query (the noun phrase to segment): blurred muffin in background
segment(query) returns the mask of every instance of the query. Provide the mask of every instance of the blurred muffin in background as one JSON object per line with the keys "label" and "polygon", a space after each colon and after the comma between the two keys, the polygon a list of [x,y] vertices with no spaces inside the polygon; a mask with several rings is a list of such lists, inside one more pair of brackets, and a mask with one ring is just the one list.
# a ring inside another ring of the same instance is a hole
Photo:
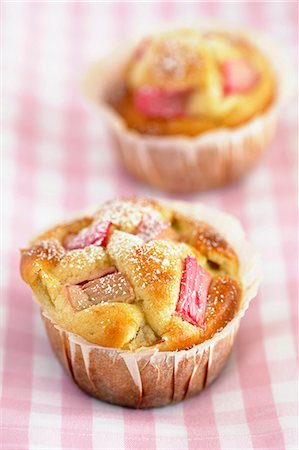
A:
{"label": "blurred muffin in background", "polygon": [[225,31],[181,29],[144,38],[135,45],[130,45],[91,69],[87,75],[85,85],[87,94],[107,113],[109,129],[114,139],[114,144],[123,163],[132,174],[153,185],[172,191],[191,191],[219,186],[238,178],[251,168],[264,150],[272,133],[275,120],[275,107],[279,89],[272,65],[267,57],[257,47],[251,38]]}
{"label": "blurred muffin in background", "polygon": [[125,120],[129,128],[135,129],[140,133],[152,135],[178,135],[195,136],[211,129],[237,126],[251,119],[264,111],[271,103],[275,95],[275,82],[273,72],[267,60],[258,50],[243,39],[234,37],[222,32],[209,32],[203,33],[193,30],[180,30],[146,38],[138,45],[127,67],[121,84],[111,92],[109,99],[113,106]]}

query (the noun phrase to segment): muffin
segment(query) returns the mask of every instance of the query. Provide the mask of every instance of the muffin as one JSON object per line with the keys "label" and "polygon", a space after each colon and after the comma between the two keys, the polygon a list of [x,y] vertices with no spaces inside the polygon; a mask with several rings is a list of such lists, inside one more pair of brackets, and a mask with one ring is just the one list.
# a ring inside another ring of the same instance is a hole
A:
{"label": "muffin", "polygon": [[127,66],[123,78],[110,94],[109,102],[124,119],[129,128],[143,134],[165,136],[174,135],[197,136],[209,130],[222,127],[233,127],[238,126],[264,112],[272,102],[275,96],[275,82],[272,69],[267,60],[259,50],[240,37],[235,37],[223,32],[209,32],[203,33],[193,30],[178,30],[145,39],[139,44]]}
{"label": "muffin", "polygon": [[116,54],[91,68],[85,79],[85,91],[91,100],[96,103],[105,114],[114,147],[129,172],[150,184],[172,191],[190,191],[220,186],[240,177],[254,165],[268,143],[275,120],[274,106],[277,102],[278,88],[276,77],[270,60],[256,45],[253,38],[226,31],[181,29],[147,37],[136,44],[121,49]]}
{"label": "muffin", "polygon": [[[108,202],[92,215],[87,215],[54,227],[35,238],[29,247],[21,251],[21,275],[32,291],[41,308],[48,335],[54,351],[67,372],[83,390],[104,401],[137,408],[160,406],[181,400],[199,392],[217,376],[229,355],[240,320],[256,291],[260,276],[256,255],[244,240],[242,231],[234,219],[201,206],[146,199],[129,198]],[[214,227],[220,223],[224,233]],[[232,236],[232,245],[226,238]]]}

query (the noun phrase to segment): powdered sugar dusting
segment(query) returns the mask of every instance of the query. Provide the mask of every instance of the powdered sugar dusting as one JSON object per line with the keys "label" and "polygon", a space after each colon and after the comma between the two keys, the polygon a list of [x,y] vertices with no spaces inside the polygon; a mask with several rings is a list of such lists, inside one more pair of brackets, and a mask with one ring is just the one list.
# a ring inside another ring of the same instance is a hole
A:
{"label": "powdered sugar dusting", "polygon": [[66,297],[72,308],[76,310],[76,311],[80,311],[89,307],[93,305],[92,304],[87,294],[83,292],[83,291],[79,286],[75,285],[71,286],[72,285],[68,286],[65,286],[66,293]]}
{"label": "powdered sugar dusting", "polygon": [[91,245],[84,249],[78,249],[71,251],[67,252],[62,260],[61,260],[60,264],[63,269],[71,268],[70,269],[76,268],[79,269],[87,268],[101,261],[108,261],[107,252],[101,247]]}
{"label": "powdered sugar dusting", "polygon": [[57,239],[51,238],[53,239],[45,240],[39,242],[23,252],[24,255],[37,257],[39,259],[58,262],[63,258],[65,254],[65,250]]}
{"label": "powdered sugar dusting", "polygon": [[192,44],[186,45],[178,38],[173,36],[161,40],[158,44],[157,51],[153,57],[153,68],[156,78],[162,80],[171,78],[175,80],[184,80],[190,71],[190,67],[196,67],[201,62],[199,57],[198,46],[198,41],[197,44],[192,39]]}
{"label": "powdered sugar dusting", "polygon": [[138,225],[142,220],[145,215],[149,214],[159,220],[159,213],[150,205],[148,201],[137,201],[133,199],[131,200],[123,200],[119,199],[105,204],[96,214],[96,218],[103,220],[110,221],[117,226],[118,226],[124,231],[129,232],[133,232]]}
{"label": "powdered sugar dusting", "polygon": [[107,249],[110,255],[116,262],[123,259],[131,252],[133,248],[143,245],[143,240],[137,236],[117,230],[113,234],[108,244]]}
{"label": "powdered sugar dusting", "polygon": [[230,278],[225,276],[222,276],[218,278],[214,278],[213,282],[210,287],[207,302],[207,310],[206,314],[208,319],[216,315],[218,310],[221,303],[225,308],[225,304],[229,303],[231,308],[237,309],[237,303],[239,300],[239,295],[237,291],[236,282]]}
{"label": "powdered sugar dusting", "polygon": [[95,280],[90,281],[82,287],[83,292],[88,295],[89,299],[95,303],[112,302],[121,302],[132,303],[134,300],[134,293],[133,289],[128,280],[121,272],[110,274]]}
{"label": "powdered sugar dusting", "polygon": [[91,245],[105,246],[107,242],[108,234],[110,228],[112,224],[111,221],[105,220],[93,222],[90,226],[83,229],[75,236],[68,236],[65,241],[65,247],[69,250],[82,249]]}
{"label": "powdered sugar dusting", "polygon": [[194,231],[194,235],[196,238],[197,242],[198,242],[208,250],[217,249],[224,249],[228,248],[228,246],[226,242],[223,238],[224,237],[220,236],[218,232],[211,227],[206,225],[206,224],[201,223]]}
{"label": "powdered sugar dusting", "polygon": [[134,281],[140,286],[144,288],[151,284],[151,283],[158,282],[164,283],[174,278],[173,272],[175,273],[174,269],[177,265],[177,261],[180,256],[178,249],[173,243],[166,241],[152,241],[137,248],[128,255],[127,258]]}
{"label": "powdered sugar dusting", "polygon": [[171,223],[159,220],[158,220],[151,215],[147,214],[148,215],[145,215],[143,219],[139,225],[137,231],[137,235],[146,242],[150,241],[151,240],[160,238],[163,234],[163,232],[169,228]]}

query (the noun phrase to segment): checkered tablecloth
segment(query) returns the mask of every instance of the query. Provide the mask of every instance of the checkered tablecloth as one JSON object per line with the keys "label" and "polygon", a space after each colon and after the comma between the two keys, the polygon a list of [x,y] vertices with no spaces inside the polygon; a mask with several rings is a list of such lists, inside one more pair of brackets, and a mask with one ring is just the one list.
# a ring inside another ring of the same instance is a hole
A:
{"label": "checkered tablecloth", "polygon": [[260,165],[243,181],[221,190],[183,197],[191,201],[200,201],[235,214],[242,222],[250,239],[262,253],[265,278],[258,295],[244,319],[232,354],[221,376],[202,394],[177,405],[154,410],[136,411],[102,403],[82,393],[64,372],[52,354],[40,320],[38,307],[31,300],[30,291],[20,279],[18,248],[25,245],[32,234],[68,214],[118,195],[135,194],[160,196],[164,195],[136,182],[126,175],[113,159],[105,133],[98,117],[89,110],[81,96],[78,84],[82,71],[90,61],[103,55],[121,41],[138,32],[155,29],[158,24],[200,19],[204,17],[215,18],[230,26],[251,26],[264,31],[280,42],[292,58],[296,59],[297,2],[177,3],[36,2],[8,2],[3,4],[3,123],[5,131],[2,147],[3,203],[1,328],[2,398],[2,445],[4,450],[82,449],[297,449],[297,368],[296,364],[297,318],[297,218],[296,102],[291,102],[282,114],[277,135]]}

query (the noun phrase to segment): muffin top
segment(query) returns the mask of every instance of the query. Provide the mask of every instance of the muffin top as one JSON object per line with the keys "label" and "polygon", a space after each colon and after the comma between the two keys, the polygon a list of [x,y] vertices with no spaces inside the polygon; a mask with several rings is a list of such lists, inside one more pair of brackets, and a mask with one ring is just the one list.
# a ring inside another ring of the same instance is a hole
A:
{"label": "muffin top", "polygon": [[118,87],[114,87],[109,97],[111,103],[123,117],[129,127],[145,134],[168,135],[180,134],[193,136],[217,127],[234,127],[251,119],[264,111],[271,103],[275,94],[275,80],[270,64],[260,51],[242,37],[226,32],[208,31],[204,32],[188,29],[181,29],[144,38],[135,49],[126,66]]}
{"label": "muffin top", "polygon": [[53,227],[33,240],[28,248],[21,250],[21,275],[30,286],[45,313],[57,324],[95,344],[134,351],[141,348],[155,346],[162,351],[185,349],[209,339],[232,319],[240,306],[242,290],[239,278],[239,264],[237,255],[225,239],[211,225],[187,216],[166,203],[148,199],[127,198],[107,202],[93,215],[87,216]]}

